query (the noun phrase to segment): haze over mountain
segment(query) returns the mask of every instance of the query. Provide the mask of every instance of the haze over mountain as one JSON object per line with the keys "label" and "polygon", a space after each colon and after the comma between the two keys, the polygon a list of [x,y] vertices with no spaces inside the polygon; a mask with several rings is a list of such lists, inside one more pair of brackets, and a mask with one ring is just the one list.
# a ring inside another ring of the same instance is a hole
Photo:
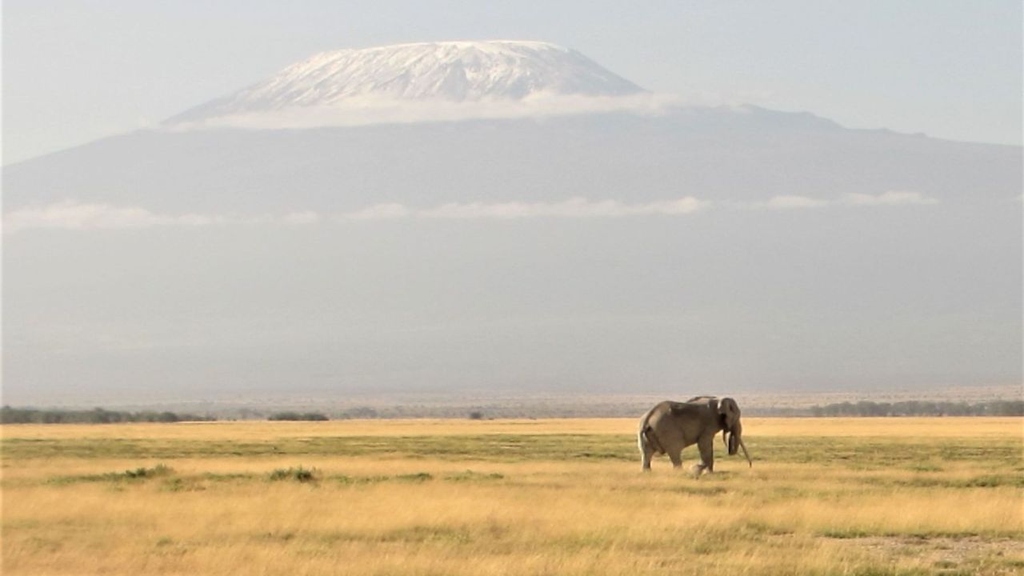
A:
{"label": "haze over mountain", "polygon": [[708,392],[1000,384],[1021,382],[1021,148],[961,143],[882,131],[850,131],[826,119],[749,107],[691,108],[642,89],[571,50],[540,42],[452,42],[330,52],[296,64],[263,82],[184,112],[157,129],[139,131],[4,167],[4,402],[84,404],[294,395],[341,397],[357,393],[502,391],[699,394]]}

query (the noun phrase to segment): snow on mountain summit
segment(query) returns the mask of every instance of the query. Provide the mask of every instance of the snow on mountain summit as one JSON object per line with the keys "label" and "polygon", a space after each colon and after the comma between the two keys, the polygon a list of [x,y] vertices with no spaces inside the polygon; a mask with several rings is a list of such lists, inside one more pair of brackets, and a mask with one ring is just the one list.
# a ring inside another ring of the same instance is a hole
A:
{"label": "snow on mountain summit", "polygon": [[364,49],[347,49],[322,53],[288,67],[267,79],[227,96],[196,107],[168,120],[169,125],[222,118],[255,115],[298,109],[339,109],[357,103],[361,106],[388,103],[429,102],[439,104],[519,101],[553,96],[613,98],[646,94],[642,88],[602,67],[578,52],[551,43],[530,41],[454,41],[395,45]]}
{"label": "snow on mountain summit", "polygon": [[409,44],[359,50],[345,50],[323,53],[287,68],[270,79],[241,92],[239,96],[276,105],[299,105],[322,104],[357,95],[380,94],[411,99],[438,98],[455,101],[478,100],[486,97],[519,99],[535,92],[548,91],[562,94],[621,95],[642,91],[639,87],[599,66],[579,53],[552,44],[537,42],[492,41],[488,42],[449,42]]}

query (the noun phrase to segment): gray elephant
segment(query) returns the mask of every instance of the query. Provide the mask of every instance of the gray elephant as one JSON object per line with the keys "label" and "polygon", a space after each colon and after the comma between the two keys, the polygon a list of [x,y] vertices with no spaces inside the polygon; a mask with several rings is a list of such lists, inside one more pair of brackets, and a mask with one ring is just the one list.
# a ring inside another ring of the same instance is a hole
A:
{"label": "gray elephant", "polygon": [[713,446],[714,435],[723,430],[723,440],[730,455],[735,455],[738,447],[742,449],[751,467],[752,462],[743,441],[739,407],[733,398],[694,397],[686,402],[663,401],[652,408],[641,418],[638,434],[638,443],[642,458],[642,470],[649,471],[652,456],[656,454],[667,454],[675,469],[681,467],[681,450],[697,443],[702,461],[691,469],[698,478],[704,471],[713,472],[714,459]]}

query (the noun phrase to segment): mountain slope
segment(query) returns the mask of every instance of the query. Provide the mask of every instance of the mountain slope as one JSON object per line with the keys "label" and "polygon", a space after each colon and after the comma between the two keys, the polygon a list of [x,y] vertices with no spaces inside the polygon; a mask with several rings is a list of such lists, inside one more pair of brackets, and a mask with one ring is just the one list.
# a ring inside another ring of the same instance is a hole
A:
{"label": "mountain slope", "polygon": [[833,123],[813,117],[754,109],[687,109],[656,116],[623,113],[558,117],[537,121],[527,119],[384,125],[303,130],[257,130],[139,131],[7,167],[4,176],[5,210],[69,200],[140,207],[167,212],[261,213],[294,210],[352,211],[383,203],[429,206],[452,202],[524,202],[557,201],[576,196],[636,202],[658,201],[688,196],[715,202],[766,202],[777,196],[804,196],[826,200],[849,194],[881,194],[891,190],[914,191],[941,201],[983,200],[999,201],[1019,195],[1019,150],[1013,147],[958,143],[882,132],[844,130]]}

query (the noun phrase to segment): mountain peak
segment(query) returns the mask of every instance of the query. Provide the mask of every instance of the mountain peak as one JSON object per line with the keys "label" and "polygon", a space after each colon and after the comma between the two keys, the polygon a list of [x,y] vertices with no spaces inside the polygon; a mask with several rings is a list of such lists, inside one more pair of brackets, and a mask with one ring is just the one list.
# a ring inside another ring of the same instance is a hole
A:
{"label": "mountain peak", "polygon": [[426,102],[453,103],[495,101],[520,101],[536,96],[618,97],[645,93],[642,88],[602,67],[579,52],[546,42],[497,40],[493,41],[458,41],[403,44],[361,49],[346,49],[320,53],[286,68],[264,80],[230,95],[199,106],[169,120],[170,124],[200,121],[229,116],[248,115],[293,109],[342,107],[355,101]]}

